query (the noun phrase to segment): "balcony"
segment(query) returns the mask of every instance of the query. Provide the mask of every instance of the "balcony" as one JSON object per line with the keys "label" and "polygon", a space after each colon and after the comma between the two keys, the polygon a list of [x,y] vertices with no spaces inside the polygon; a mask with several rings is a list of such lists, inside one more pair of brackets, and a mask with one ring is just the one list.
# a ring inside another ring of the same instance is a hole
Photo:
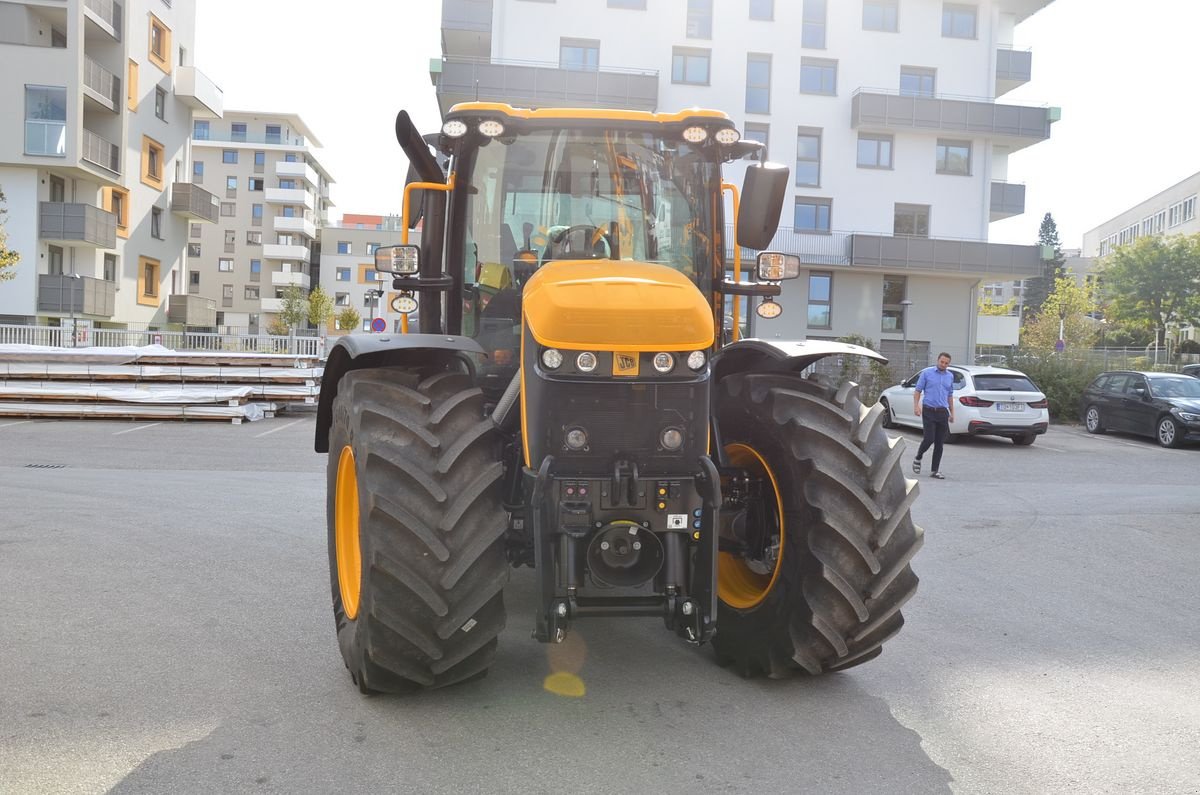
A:
{"label": "balcony", "polygon": [[168,307],[168,322],[181,324],[188,326],[210,328],[216,326],[216,319],[217,307],[214,299],[193,295],[174,294],[169,296]]}
{"label": "balcony", "polygon": [[302,178],[310,185],[315,188],[319,185],[319,178],[317,172],[310,166],[306,163],[300,162],[294,162],[280,161],[276,163],[275,172],[277,176],[285,178]]}
{"label": "balcony", "polygon": [[1027,83],[1031,80],[1032,50],[1015,50],[1010,48],[1000,47],[996,53],[996,76],[995,93],[997,97],[1001,96],[1018,87]]}
{"label": "balcony", "polygon": [[296,285],[308,290],[310,286],[310,275],[300,272],[280,272],[276,271],[271,273],[271,285],[279,287]]}
{"label": "balcony", "polygon": [[170,211],[190,221],[213,223],[217,223],[219,215],[220,203],[218,197],[195,184],[177,182],[172,185]]}
{"label": "balcony", "polygon": [[84,89],[84,96],[100,107],[119,114],[121,105],[121,79],[104,68],[92,58],[85,56],[83,81]]}
{"label": "balcony", "polygon": [[261,311],[268,313],[280,313],[283,309],[283,299],[279,298],[261,298]]}
{"label": "balcony", "polygon": [[76,246],[87,246],[102,249],[113,249],[116,245],[116,231],[117,219],[115,214],[91,205],[81,203],[39,202],[39,238],[46,242]]}
{"label": "balcony", "polygon": [[861,88],[852,94],[851,125],[856,130],[925,130],[942,133],[988,136],[1007,145],[1010,152],[1049,139],[1051,122],[1058,120],[1058,108],[997,104],[991,99],[944,96],[913,96],[883,89]]}
{"label": "balcony", "polygon": [[123,9],[121,4],[112,0],[84,0],[85,19],[92,23],[116,40],[120,42],[123,25]]}
{"label": "balcony", "polygon": [[196,115],[202,118],[210,116],[220,118],[223,114],[223,90],[197,68],[190,66],[178,66],[175,71],[175,95],[195,111]]}
{"label": "balcony", "polygon": [[456,103],[475,100],[505,102],[516,106],[539,107],[609,107],[653,111],[657,108],[659,74],[655,71],[625,69],[567,70],[554,63],[491,60],[459,57],[448,57],[430,64],[440,108],[443,115]]}
{"label": "balcony", "polygon": [[298,233],[310,239],[315,239],[317,235],[316,223],[306,218],[296,217],[275,216],[273,220],[273,224],[275,231],[285,233]]}
{"label": "balcony", "polygon": [[114,314],[116,285],[112,282],[87,276],[74,277],[69,274],[38,274],[37,311],[109,318]]}
{"label": "balcony", "polygon": [[443,0],[441,21],[442,49],[443,53],[449,56],[458,56],[487,58],[491,51],[491,32],[493,9],[493,0]]}
{"label": "balcony", "polygon": [[989,221],[996,221],[1023,214],[1025,210],[1025,184],[994,181],[991,184],[990,212]]}
{"label": "balcony", "polygon": [[119,147],[84,127],[82,137],[82,146],[81,159],[115,175],[120,175],[121,169]]}
{"label": "balcony", "polygon": [[995,244],[984,241],[926,238],[899,235],[893,236],[853,233],[849,237],[850,265],[877,268],[884,272],[901,271],[916,271],[1016,279],[1040,276],[1042,271],[1039,246]]}
{"label": "balcony", "polygon": [[301,205],[311,211],[315,208],[315,201],[312,194],[302,189],[268,188],[265,191],[265,198],[268,203],[292,205]]}
{"label": "balcony", "polygon": [[262,253],[264,258],[270,259],[309,262],[310,252],[309,248],[303,245],[289,244],[264,244]]}

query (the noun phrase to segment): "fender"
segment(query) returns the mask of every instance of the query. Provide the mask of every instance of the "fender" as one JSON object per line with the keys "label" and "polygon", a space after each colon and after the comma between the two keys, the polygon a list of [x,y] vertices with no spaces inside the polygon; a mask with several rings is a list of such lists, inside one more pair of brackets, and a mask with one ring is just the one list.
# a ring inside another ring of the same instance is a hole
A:
{"label": "fender", "polygon": [[349,334],[340,337],[330,350],[322,376],[317,413],[314,448],[317,453],[328,452],[328,432],[332,422],[332,406],[341,378],[351,370],[397,365],[424,364],[456,357],[465,364],[470,372],[474,373],[474,364],[466,354],[487,355],[473,338],[453,335],[418,334],[370,335]]}
{"label": "fender", "polygon": [[791,341],[774,341],[753,338],[740,340],[725,346],[713,356],[711,363],[714,383],[731,374],[752,370],[759,370],[800,372],[818,360],[833,355],[856,355],[887,363],[887,358],[872,350],[861,346],[841,342],[817,340]]}

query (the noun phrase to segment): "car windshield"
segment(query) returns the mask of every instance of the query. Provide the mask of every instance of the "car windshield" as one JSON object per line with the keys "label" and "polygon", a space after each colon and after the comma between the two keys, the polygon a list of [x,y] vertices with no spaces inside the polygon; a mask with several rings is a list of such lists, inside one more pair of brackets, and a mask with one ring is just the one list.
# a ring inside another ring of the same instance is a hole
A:
{"label": "car windshield", "polygon": [[1036,392],[1040,391],[1026,376],[1019,374],[978,374],[974,376],[975,389],[983,391],[1009,391]]}
{"label": "car windshield", "polygon": [[1190,376],[1181,376],[1177,377],[1162,377],[1150,379],[1150,390],[1153,397],[1180,398],[1200,398],[1200,379]]}

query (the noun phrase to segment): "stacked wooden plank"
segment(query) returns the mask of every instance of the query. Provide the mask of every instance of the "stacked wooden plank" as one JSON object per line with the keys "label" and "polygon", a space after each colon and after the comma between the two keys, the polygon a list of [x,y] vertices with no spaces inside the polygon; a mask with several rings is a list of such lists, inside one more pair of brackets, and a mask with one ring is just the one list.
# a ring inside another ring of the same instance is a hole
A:
{"label": "stacked wooden plank", "polygon": [[215,419],[236,422],[257,420],[285,409],[315,406],[322,369],[316,360],[283,354],[269,354],[173,351],[162,347],[66,349],[36,346],[0,345],[0,416],[51,417],[95,417],[141,419]]}

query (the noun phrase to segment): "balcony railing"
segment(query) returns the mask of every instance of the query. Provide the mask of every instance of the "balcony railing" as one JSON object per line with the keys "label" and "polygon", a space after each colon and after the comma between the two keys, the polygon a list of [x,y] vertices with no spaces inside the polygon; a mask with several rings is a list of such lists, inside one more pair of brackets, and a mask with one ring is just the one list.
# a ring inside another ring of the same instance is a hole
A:
{"label": "balcony railing", "polygon": [[85,56],[84,71],[84,85],[87,95],[111,111],[119,112],[120,108],[121,88],[121,79],[107,70],[92,58]]}
{"label": "balcony railing", "polygon": [[441,71],[437,78],[437,93],[443,114],[454,103],[475,99],[501,101],[512,104],[539,107],[616,107],[652,111],[658,107],[658,71],[604,68],[588,71],[565,69],[554,63],[448,57],[440,63]]}
{"label": "balcony railing", "polygon": [[122,11],[122,5],[114,0],[84,0],[84,7],[95,14],[98,19],[108,26],[111,35],[120,41],[123,24]]}
{"label": "balcony railing", "polygon": [[39,202],[39,238],[45,241],[73,245],[85,245],[105,249],[115,249],[117,220],[116,215],[92,205],[80,203]]}
{"label": "balcony railing", "polygon": [[993,99],[944,95],[929,97],[906,95],[888,89],[860,88],[852,95],[852,128],[919,129],[941,132],[983,135],[1006,138],[1012,149],[1049,139],[1051,122],[1057,118],[1055,108],[998,104]]}
{"label": "balcony railing", "polygon": [[121,174],[120,153],[119,147],[105,139],[101,136],[85,128],[83,132],[82,159],[115,174]]}
{"label": "balcony railing", "polygon": [[214,299],[193,295],[171,294],[168,299],[168,322],[190,326],[207,328],[216,326],[216,303]]}
{"label": "balcony railing", "polygon": [[441,28],[446,29],[479,32],[490,32],[492,20],[493,4],[490,0],[443,0],[442,7]]}
{"label": "balcony railing", "polygon": [[210,130],[208,137],[193,140],[208,142],[231,143],[246,143],[302,147],[306,145],[304,137],[294,133],[272,135],[224,132],[219,130]]}
{"label": "balcony railing", "polygon": [[194,184],[178,182],[173,184],[172,189],[170,209],[174,213],[190,220],[217,224],[219,215],[220,201],[215,195]]}
{"label": "balcony railing", "polygon": [[115,295],[116,287],[114,282],[85,276],[74,276],[70,274],[39,274],[37,304],[39,312],[71,313],[103,317],[111,317],[115,310]]}
{"label": "balcony railing", "polygon": [[1020,183],[1011,183],[995,180],[991,182],[990,213],[989,221],[995,221],[1023,214],[1025,210],[1025,185]]}
{"label": "balcony railing", "polygon": [[203,117],[209,115],[220,117],[223,112],[223,91],[205,74],[193,66],[179,66],[176,71],[175,80],[175,93],[177,97]]}
{"label": "balcony railing", "polygon": [[996,94],[999,96],[1019,86],[1029,82],[1032,76],[1032,50],[1023,50],[1001,47],[996,50]]}

